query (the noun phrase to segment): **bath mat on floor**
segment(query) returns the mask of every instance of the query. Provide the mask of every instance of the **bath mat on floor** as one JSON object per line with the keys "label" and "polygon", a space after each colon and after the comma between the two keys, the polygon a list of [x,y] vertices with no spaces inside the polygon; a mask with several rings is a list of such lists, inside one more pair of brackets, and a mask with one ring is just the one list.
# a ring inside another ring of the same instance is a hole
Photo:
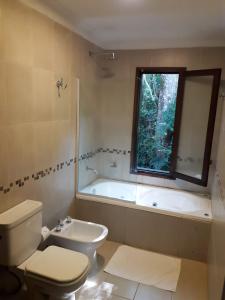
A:
{"label": "bath mat on floor", "polygon": [[144,284],[157,287],[158,288],[171,291],[176,291],[177,284],[180,272],[181,264],[181,260],[179,259],[164,255],[159,254],[152,252],[139,249],[128,246],[122,245],[117,250],[108,263],[105,268],[104,271],[113,275],[117,276]]}

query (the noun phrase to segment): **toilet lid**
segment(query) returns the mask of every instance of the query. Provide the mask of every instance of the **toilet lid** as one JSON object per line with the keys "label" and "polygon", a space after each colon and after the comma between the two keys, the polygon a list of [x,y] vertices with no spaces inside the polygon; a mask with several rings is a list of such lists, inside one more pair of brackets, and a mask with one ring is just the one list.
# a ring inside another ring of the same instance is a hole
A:
{"label": "toilet lid", "polygon": [[61,283],[70,282],[75,280],[79,278],[87,269],[89,265],[89,261],[87,256],[81,253],[55,246],[50,246],[41,253],[41,254],[34,258],[29,261],[25,268],[26,272],[38,276],[43,277],[47,279]]}

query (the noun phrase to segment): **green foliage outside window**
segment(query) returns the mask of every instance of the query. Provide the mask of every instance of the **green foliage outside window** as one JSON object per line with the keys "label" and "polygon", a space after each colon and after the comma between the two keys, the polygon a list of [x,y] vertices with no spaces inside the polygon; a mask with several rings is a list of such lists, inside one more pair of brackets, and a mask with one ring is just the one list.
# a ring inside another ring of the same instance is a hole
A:
{"label": "green foliage outside window", "polygon": [[170,168],[173,139],[177,92],[179,75],[177,74],[142,74],[141,81],[138,127],[137,142],[137,169],[145,169],[153,171],[158,171],[169,172]]}

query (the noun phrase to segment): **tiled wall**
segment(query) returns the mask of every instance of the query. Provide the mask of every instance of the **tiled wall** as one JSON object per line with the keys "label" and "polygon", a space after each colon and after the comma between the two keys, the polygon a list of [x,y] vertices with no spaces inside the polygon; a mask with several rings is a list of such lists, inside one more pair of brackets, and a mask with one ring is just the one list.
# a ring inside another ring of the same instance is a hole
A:
{"label": "tiled wall", "polygon": [[[129,151],[131,147],[131,139],[134,95],[135,73],[136,66],[168,67],[175,66],[187,67],[189,69],[223,68],[223,72],[222,76],[225,80],[225,48],[195,48],[191,49],[175,49],[136,51],[117,51],[118,59],[113,61],[105,59],[101,61],[102,68],[110,71],[111,76],[99,75],[99,97],[94,107],[92,107],[94,114],[96,114],[96,105],[100,111],[99,116],[99,124],[96,125],[98,129],[92,134],[99,143],[92,143],[92,147],[85,149],[82,153],[88,152],[99,147],[106,149],[119,149]],[[200,192],[208,192],[209,188],[205,188],[180,180],[169,180],[144,176],[137,176],[130,173],[130,156],[128,152],[124,155],[110,152],[100,153],[94,158],[89,160],[88,164],[95,167],[98,171],[99,176],[151,184],[184,189]],[[87,181],[83,181],[83,186],[96,178],[93,176]],[[109,166],[114,162],[118,163],[116,169]],[[85,171],[81,174],[88,175]],[[81,164],[86,165],[87,161]]]}
{"label": "tiled wall", "polygon": [[[27,198],[43,201],[44,207],[44,224],[53,225],[56,219],[72,211],[75,192],[75,144],[76,124],[75,120],[76,112],[76,92],[78,85],[77,77],[80,79],[80,93],[82,97],[91,97],[95,89],[94,84],[94,79],[96,75],[96,62],[89,58],[88,50],[95,48],[92,44],[45,16],[25,6],[16,0],[0,0],[0,144],[0,212],[1,212]],[[56,86],[56,81],[62,78],[68,84],[59,97]]]}
{"label": "tiled wall", "polygon": [[[131,143],[132,122],[133,114],[134,89],[135,77],[135,68],[139,66],[164,67],[178,66],[185,67],[192,69],[223,68],[223,78],[225,78],[225,48],[217,48],[213,49],[207,48],[194,48],[192,49],[171,49],[143,51],[120,51],[118,54],[118,60],[104,62],[114,75],[113,77],[101,80],[101,99],[102,103],[101,120],[101,146],[104,147],[126,149],[130,149]],[[207,191],[207,189],[179,180],[174,181],[147,177],[140,177],[129,174],[130,160],[129,156],[125,156],[117,158],[107,155],[100,160],[100,165],[106,167],[102,172],[103,176],[116,177],[116,173],[120,175],[124,180],[136,180],[140,182],[157,184],[170,187],[186,189],[196,191]],[[109,162],[114,159],[118,161],[118,166],[121,170],[108,168]],[[114,171],[115,176],[112,175]]]}
{"label": "tiled wall", "polygon": [[225,171],[225,163],[224,159],[225,155],[225,110],[224,101],[220,107],[221,115],[221,124],[219,137],[218,142],[218,152],[216,164],[216,168],[214,171],[214,178],[211,189],[212,191],[212,204],[213,216],[214,220],[212,226],[210,241],[209,254],[208,260],[209,266],[209,300],[221,300],[223,287],[225,278],[225,254],[224,256],[225,248]]}
{"label": "tiled wall", "polygon": [[110,240],[140,248],[170,255],[197,260],[206,262],[207,258],[208,243],[210,230],[210,223],[188,220],[184,218],[179,218],[172,216],[168,216],[146,211],[91,201],[77,199],[76,203],[77,211],[76,209],[77,217],[83,220],[94,222],[107,226],[109,230],[109,235],[108,239]]}

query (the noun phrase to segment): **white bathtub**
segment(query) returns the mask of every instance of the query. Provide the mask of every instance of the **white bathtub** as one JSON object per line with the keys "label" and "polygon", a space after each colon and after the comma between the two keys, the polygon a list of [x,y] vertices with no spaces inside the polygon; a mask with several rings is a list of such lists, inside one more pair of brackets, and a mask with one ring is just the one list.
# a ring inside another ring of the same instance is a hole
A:
{"label": "white bathtub", "polygon": [[178,190],[147,185],[119,181],[106,179],[98,179],[77,193],[77,198],[113,204],[145,210],[157,212],[163,214],[186,218],[202,220],[202,221],[211,222],[212,218],[211,205],[211,201],[208,197],[194,193]]}

